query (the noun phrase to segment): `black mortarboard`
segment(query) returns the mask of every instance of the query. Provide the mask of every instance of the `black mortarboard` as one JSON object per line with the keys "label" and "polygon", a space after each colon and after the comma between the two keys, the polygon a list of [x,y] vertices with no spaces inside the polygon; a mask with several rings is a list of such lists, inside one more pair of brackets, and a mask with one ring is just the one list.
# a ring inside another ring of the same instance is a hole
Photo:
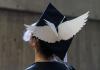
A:
{"label": "black mortarboard", "polygon": [[[54,24],[57,30],[59,24],[62,22],[68,20],[65,18],[66,17],[62,15],[54,6],[50,3],[43,14],[36,26],[45,26],[46,24],[44,20],[44,19],[53,23],[54,23]],[[63,40],[59,42],[53,43],[43,42],[45,41],[40,40],[41,48],[41,49],[44,49],[46,47],[49,49],[52,49],[53,52],[63,60],[66,53],[71,43],[72,39],[72,38],[66,41]],[[47,51],[48,54],[50,51]],[[42,51],[42,52],[46,53],[43,51]],[[45,51],[46,51],[46,50],[45,49]],[[44,48],[43,48],[43,47],[44,47]]]}

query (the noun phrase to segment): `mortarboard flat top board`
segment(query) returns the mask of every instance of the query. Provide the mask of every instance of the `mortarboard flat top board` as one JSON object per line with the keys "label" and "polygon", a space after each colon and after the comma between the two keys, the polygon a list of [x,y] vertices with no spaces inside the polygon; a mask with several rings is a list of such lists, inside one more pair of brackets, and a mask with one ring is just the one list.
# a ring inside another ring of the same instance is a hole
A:
{"label": "mortarboard flat top board", "polygon": [[38,26],[42,26],[46,25],[44,19],[49,21],[53,23],[54,23],[55,27],[57,27],[61,22],[64,18],[64,17],[54,6],[50,3],[47,7],[39,21],[37,25]]}

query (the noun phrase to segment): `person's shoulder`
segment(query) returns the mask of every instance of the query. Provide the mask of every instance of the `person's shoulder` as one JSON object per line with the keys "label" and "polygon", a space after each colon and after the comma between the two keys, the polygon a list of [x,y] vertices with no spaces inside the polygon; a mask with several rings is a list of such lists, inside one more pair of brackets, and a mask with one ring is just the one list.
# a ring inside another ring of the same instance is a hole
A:
{"label": "person's shoulder", "polygon": [[24,69],[27,70],[33,70],[33,68],[34,68],[36,64],[34,63],[32,64],[26,68]]}
{"label": "person's shoulder", "polygon": [[71,65],[68,63],[62,63],[58,62],[54,61],[56,62],[42,62],[34,63],[27,67],[25,70],[40,70],[38,69],[43,70],[75,70],[75,68]]}

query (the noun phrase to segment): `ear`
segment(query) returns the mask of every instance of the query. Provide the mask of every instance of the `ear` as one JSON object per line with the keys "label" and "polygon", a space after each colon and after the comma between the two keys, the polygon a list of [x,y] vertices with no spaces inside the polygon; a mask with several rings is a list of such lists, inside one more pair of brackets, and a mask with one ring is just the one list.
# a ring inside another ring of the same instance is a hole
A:
{"label": "ear", "polygon": [[34,38],[31,37],[30,41],[29,42],[30,47],[34,49],[36,45],[36,43],[34,39]]}
{"label": "ear", "polygon": [[36,37],[32,36],[29,42],[31,48],[35,49],[38,45],[38,39]]}

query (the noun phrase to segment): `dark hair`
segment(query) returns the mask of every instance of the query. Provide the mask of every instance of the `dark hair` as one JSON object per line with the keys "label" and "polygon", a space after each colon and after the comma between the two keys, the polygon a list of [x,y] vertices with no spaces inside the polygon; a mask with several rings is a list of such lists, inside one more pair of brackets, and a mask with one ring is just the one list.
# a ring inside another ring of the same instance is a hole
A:
{"label": "dark hair", "polygon": [[73,38],[70,39],[66,41],[62,40],[58,42],[54,43],[51,43],[45,42],[39,39],[39,51],[47,58],[51,57],[53,54],[57,56],[61,59],[63,60],[66,53],[70,45]]}

